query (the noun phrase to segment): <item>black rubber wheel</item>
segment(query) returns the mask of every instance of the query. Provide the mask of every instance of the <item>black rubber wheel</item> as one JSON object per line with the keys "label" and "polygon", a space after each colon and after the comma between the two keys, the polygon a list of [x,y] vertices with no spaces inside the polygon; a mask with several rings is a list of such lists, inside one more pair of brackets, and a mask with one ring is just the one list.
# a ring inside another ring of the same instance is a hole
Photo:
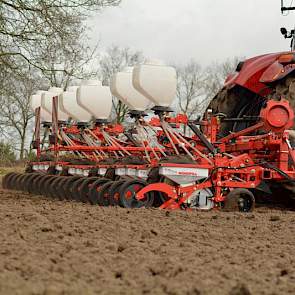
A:
{"label": "black rubber wheel", "polygon": [[86,179],[86,177],[81,177],[81,178],[76,180],[73,184],[72,188],[71,192],[72,190],[71,199],[72,199],[76,201],[81,201],[80,198],[80,193],[81,187],[83,183]]}
{"label": "black rubber wheel", "polygon": [[41,174],[35,178],[33,178],[31,187],[28,189],[29,193],[36,194],[36,195],[40,195],[41,193],[39,187],[40,189],[41,181],[48,175],[44,174]]}
{"label": "black rubber wheel", "polygon": [[91,187],[89,191],[89,199],[90,203],[94,205],[98,204],[98,193],[99,193],[101,188],[103,184],[110,181],[110,179],[102,178],[101,178],[97,180],[91,185]]}
{"label": "black rubber wheel", "polygon": [[20,178],[19,183],[19,190],[26,192],[24,191],[26,191],[25,186],[26,188],[26,184],[28,180],[31,176],[31,173],[24,173],[22,177]]}
{"label": "black rubber wheel", "polygon": [[26,178],[28,174],[24,174],[26,173],[22,174],[21,174],[17,181],[17,190],[22,191],[23,191],[23,187],[25,179]]}
{"label": "black rubber wheel", "polygon": [[63,200],[64,198],[63,194],[60,187],[62,182],[63,181],[69,177],[63,176],[59,176],[51,183],[50,188],[52,197],[56,199]]}
{"label": "black rubber wheel", "polygon": [[56,199],[57,197],[56,189],[57,187],[57,183],[59,183],[61,176],[59,176],[59,175],[55,177],[49,184],[49,191],[48,196],[50,196],[52,198]]}
{"label": "black rubber wheel", "polygon": [[32,173],[31,173],[28,175],[24,184],[23,190],[27,192],[29,192],[29,188],[31,187],[33,179],[34,179],[40,175],[39,173],[34,172]]}
{"label": "black rubber wheel", "polygon": [[255,198],[253,194],[250,190],[242,188],[236,188],[229,192],[225,199],[223,209],[226,211],[233,211],[248,212],[252,212],[255,208]]}
{"label": "black rubber wheel", "polygon": [[119,190],[121,185],[123,185],[126,181],[126,179],[122,179],[112,182],[112,184],[109,189],[109,204],[112,206],[121,206],[120,199],[120,195]]}
{"label": "black rubber wheel", "polygon": [[8,188],[12,190],[16,190],[17,188],[17,184],[18,178],[22,175],[18,173],[13,174],[15,175],[11,175],[13,176],[9,179]]}
{"label": "black rubber wheel", "polygon": [[42,195],[47,196],[45,197],[51,198],[51,194],[50,187],[51,182],[55,180],[57,176],[53,175],[48,175],[45,179],[43,183],[42,184],[41,189]]}
{"label": "black rubber wheel", "polygon": [[136,193],[140,191],[141,189],[147,185],[147,182],[143,180],[139,179],[134,179],[132,180],[126,181],[125,183],[121,185],[119,190],[120,196],[120,200],[123,207],[128,208],[132,208],[151,207],[154,201],[154,192],[151,192],[147,194],[143,200],[137,200],[136,197]]}
{"label": "black rubber wheel", "polygon": [[56,196],[56,192],[55,190],[56,186],[55,182],[59,180],[60,176],[58,175],[57,175],[53,177],[52,178],[50,181],[46,182],[47,187],[48,189],[46,193],[45,194],[46,197],[53,198],[53,199],[57,198]]}
{"label": "black rubber wheel", "polygon": [[66,201],[67,200],[71,200],[72,198],[72,192],[73,186],[75,182],[76,181],[82,177],[80,176],[69,176],[67,180],[63,182],[63,188]]}
{"label": "black rubber wheel", "polygon": [[55,192],[56,190],[56,195],[59,200],[64,200],[66,199],[66,195],[65,188],[64,186],[66,182],[67,182],[70,177],[71,176],[61,176],[59,180],[56,185]]}
{"label": "black rubber wheel", "polygon": [[6,182],[7,189],[13,189],[14,185],[14,179],[17,177],[18,173],[13,172],[12,174],[7,177]]}
{"label": "black rubber wheel", "polygon": [[98,200],[98,205],[103,206],[109,206],[109,189],[113,182],[112,180],[105,183],[100,187],[100,191],[99,191],[97,196]]}
{"label": "black rubber wheel", "polygon": [[15,176],[15,172],[11,172],[7,174],[3,177],[2,182],[2,188],[7,189],[8,189],[9,178],[10,179],[14,174]]}
{"label": "black rubber wheel", "polygon": [[92,184],[100,178],[96,177],[87,177],[83,182],[80,187],[80,199],[81,201],[87,203],[85,202],[90,202],[89,199],[89,195],[90,189]]}

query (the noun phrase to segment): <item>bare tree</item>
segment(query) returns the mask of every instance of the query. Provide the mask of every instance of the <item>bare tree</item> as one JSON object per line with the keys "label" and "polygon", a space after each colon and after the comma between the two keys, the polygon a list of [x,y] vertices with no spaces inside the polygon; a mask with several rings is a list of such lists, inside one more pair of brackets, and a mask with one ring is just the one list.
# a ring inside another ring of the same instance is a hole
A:
{"label": "bare tree", "polygon": [[98,75],[98,70],[93,70],[90,66],[97,56],[97,45],[93,49],[88,45],[86,40],[87,36],[87,30],[81,23],[81,27],[72,27],[72,33],[75,38],[64,38],[63,43],[59,43],[54,39],[49,39],[44,47],[41,45],[37,48],[33,56],[36,54],[35,60],[38,60],[39,67],[42,68],[41,73],[48,85],[59,87],[66,89],[73,80],[90,78]]}
{"label": "bare tree", "polygon": [[13,69],[18,68],[18,64],[19,58],[38,68],[43,69],[38,62],[41,56],[36,57],[36,53],[35,48],[41,47],[45,48],[49,40],[55,39],[57,43],[62,44],[64,39],[68,40],[76,37],[72,30],[75,27],[81,27],[81,22],[93,11],[98,10],[106,6],[118,5],[121,0],[33,0],[29,1],[25,0],[0,0],[0,63]]}
{"label": "bare tree", "polygon": [[222,62],[214,62],[209,66],[208,66],[204,72],[205,80],[204,80],[206,92],[207,99],[208,103],[209,103],[211,99],[215,96],[222,87],[228,75],[234,73],[237,66],[240,60],[244,60],[240,57],[232,57],[234,58],[229,58]]}
{"label": "bare tree", "polygon": [[15,147],[19,150],[21,159],[24,155],[28,129],[32,115],[29,105],[30,96],[39,88],[53,86],[67,87],[72,79],[86,78],[93,73],[89,72],[88,65],[94,56],[96,48],[90,48],[86,43],[88,29],[85,24],[85,20],[89,14],[106,6],[118,5],[121,0],[31,0],[0,0],[0,116],[0,127],[1,135],[14,142]]}
{"label": "bare tree", "polygon": [[[110,84],[111,77],[116,73],[123,70],[126,66],[132,66],[140,62],[144,59],[142,52],[136,51],[138,52],[134,52],[127,48],[121,48],[117,46],[113,45],[103,54],[100,57],[99,66],[100,64],[100,74],[103,84],[109,86]],[[113,109],[115,120],[118,124],[124,121],[126,115],[128,110],[127,106],[115,97],[113,97]]]}
{"label": "bare tree", "polygon": [[8,141],[13,143],[14,147],[19,153],[20,160],[24,158],[25,154],[26,143],[28,130],[30,126],[31,120],[33,117],[33,113],[30,108],[30,98],[34,91],[40,87],[43,81],[37,76],[32,71],[24,72],[21,76],[14,74],[6,77],[5,87],[6,87],[5,95],[0,95],[0,111],[1,115],[0,122],[0,129],[1,135],[8,139]]}
{"label": "bare tree", "polygon": [[218,92],[222,87],[228,75],[235,72],[236,67],[240,58],[235,57],[233,58],[229,58],[222,62],[214,62],[209,66],[203,70],[201,67],[196,61],[192,60],[184,66],[177,67],[178,78],[177,91],[177,95],[178,105],[181,112],[187,115],[189,120],[198,115],[202,115],[211,100]]}
{"label": "bare tree", "polygon": [[200,65],[193,60],[192,59],[189,63],[182,67],[177,68],[178,81],[177,86],[177,94],[178,104],[181,112],[187,115],[189,119],[190,119],[201,111],[204,100],[204,94],[205,94],[203,86],[204,86],[204,78],[202,69]]}

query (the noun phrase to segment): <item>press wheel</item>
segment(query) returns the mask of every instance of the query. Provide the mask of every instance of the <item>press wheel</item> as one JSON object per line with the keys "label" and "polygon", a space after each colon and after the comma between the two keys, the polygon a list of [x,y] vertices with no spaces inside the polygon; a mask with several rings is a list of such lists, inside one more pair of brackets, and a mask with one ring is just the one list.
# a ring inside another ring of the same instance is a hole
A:
{"label": "press wheel", "polygon": [[137,192],[138,192],[147,185],[147,182],[143,180],[139,179],[134,179],[132,180],[127,181],[120,187],[119,191],[120,195],[120,200],[123,207],[128,208],[134,208],[149,207],[153,204],[154,198],[154,193],[152,192],[146,194],[144,199],[142,200],[137,200],[136,197]]}
{"label": "press wheel", "polygon": [[110,179],[103,178],[99,178],[101,179],[96,180],[91,186],[89,193],[89,200],[92,205],[98,204],[98,193],[99,193],[101,188],[103,184],[110,181]]}

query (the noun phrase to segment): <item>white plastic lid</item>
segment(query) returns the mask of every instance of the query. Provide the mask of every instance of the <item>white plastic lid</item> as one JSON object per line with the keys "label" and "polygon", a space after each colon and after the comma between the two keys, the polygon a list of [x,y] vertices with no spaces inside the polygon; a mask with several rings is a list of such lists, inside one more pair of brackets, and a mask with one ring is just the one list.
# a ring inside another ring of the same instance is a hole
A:
{"label": "white plastic lid", "polygon": [[[44,91],[42,94],[41,105],[47,112],[53,113],[52,112],[52,100],[54,96],[56,96],[60,97],[61,92],[58,90],[55,92]],[[60,111],[60,106],[58,109],[58,120],[61,121],[67,121],[69,117],[68,114],[67,114],[61,110]]]}
{"label": "white plastic lid", "polygon": [[112,98],[111,93],[109,87],[102,86],[101,82],[96,80],[97,82],[85,85],[83,84],[78,88],[77,93],[77,101],[78,105],[85,109],[87,111],[96,119],[108,119],[111,113],[112,105]]}
{"label": "white plastic lid", "polygon": [[75,120],[79,122],[86,122],[90,121],[91,117],[91,114],[83,108],[77,104],[77,92],[78,86],[71,86],[73,87],[69,87],[69,89],[61,94],[59,98],[59,106],[61,110],[62,111]]}
{"label": "white plastic lid", "polygon": [[57,94],[58,95],[62,93],[63,92],[63,88],[57,87],[50,87],[48,90],[48,92],[52,92]]}
{"label": "white plastic lid", "polygon": [[163,63],[156,60],[150,60],[145,63],[140,65],[135,65],[133,72],[133,87],[137,90],[143,95],[155,103],[156,107],[157,106],[169,107],[172,103],[174,99],[176,94],[177,80],[177,76],[175,68],[168,66],[164,65]]}
{"label": "white plastic lid", "polygon": [[133,74],[133,67],[127,67],[121,72],[116,73],[112,78],[111,82],[111,86],[110,86],[112,94],[115,96],[125,104],[132,110],[143,111],[153,106],[153,103],[143,95],[135,89],[132,82]]}
{"label": "white plastic lid", "polygon": [[50,122],[52,121],[52,117],[51,113],[46,111],[41,105],[42,92],[44,92],[38,91],[37,94],[32,95],[30,98],[30,107],[33,112],[35,112],[36,108],[40,107],[40,113],[41,121]]}
{"label": "white plastic lid", "polygon": [[102,86],[102,82],[99,80],[93,79],[89,79],[91,80],[83,80],[81,84],[81,85],[86,86]]}

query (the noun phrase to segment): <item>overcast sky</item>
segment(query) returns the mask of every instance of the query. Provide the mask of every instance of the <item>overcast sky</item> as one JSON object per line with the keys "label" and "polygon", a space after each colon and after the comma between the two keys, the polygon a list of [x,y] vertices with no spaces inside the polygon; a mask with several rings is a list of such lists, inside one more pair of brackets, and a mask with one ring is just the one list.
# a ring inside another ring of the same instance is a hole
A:
{"label": "overcast sky", "polygon": [[[204,66],[215,60],[219,61],[232,56],[245,56],[249,57],[269,52],[275,52],[289,49],[289,40],[285,40],[279,32],[280,26],[285,26],[289,29],[295,25],[295,12],[291,12],[286,16],[282,16],[280,10],[280,0],[122,0],[122,4],[118,7],[106,9],[101,13],[92,18],[90,23],[92,27],[92,42],[100,41],[101,47],[106,47],[114,44],[124,47],[129,47],[135,50],[142,50],[146,57],[162,59],[169,63],[184,63],[193,58]],[[285,0],[285,4],[289,5],[293,0]]]}

